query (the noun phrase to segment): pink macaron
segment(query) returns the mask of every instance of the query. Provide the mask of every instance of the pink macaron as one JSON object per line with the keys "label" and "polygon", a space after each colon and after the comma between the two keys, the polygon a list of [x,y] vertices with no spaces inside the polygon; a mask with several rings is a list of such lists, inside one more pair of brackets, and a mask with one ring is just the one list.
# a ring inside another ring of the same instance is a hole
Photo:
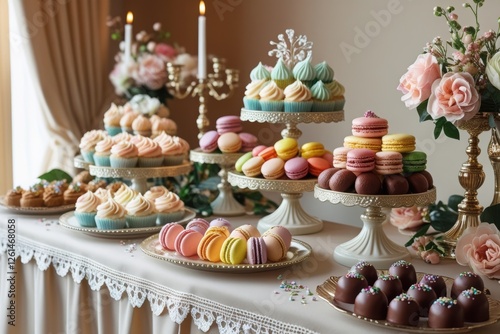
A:
{"label": "pink macaron", "polygon": [[272,227],[267,230],[264,234],[268,233],[273,233],[277,234],[282,238],[285,243],[285,244],[287,251],[291,244],[292,238],[292,234],[286,227],[278,225]]}
{"label": "pink macaron", "polygon": [[247,242],[247,260],[249,264],[263,264],[267,263],[267,248],[263,238],[261,237],[250,237]]}
{"label": "pink macaron", "polygon": [[186,229],[192,229],[201,233],[201,234],[205,234],[206,230],[210,227],[209,222],[202,218],[194,218],[187,224]]}
{"label": "pink macaron", "polygon": [[175,241],[175,251],[181,255],[186,257],[190,257],[196,255],[197,251],[198,245],[203,237],[202,234],[194,230],[189,229],[185,229],[179,233]]}
{"label": "pink macaron", "polygon": [[378,117],[375,113],[371,111],[367,111],[364,115],[364,117],[360,117],[352,119],[352,133],[354,136],[370,138],[376,138],[384,136],[388,133],[388,122],[386,119]]}
{"label": "pink macaron", "polygon": [[266,161],[265,161],[261,167],[261,172],[264,178],[272,180],[278,179],[282,177],[285,173],[284,166],[285,163],[281,158],[277,157],[278,158],[273,158]]}
{"label": "pink macaron", "polygon": [[251,152],[256,146],[258,142],[258,140],[256,136],[250,133],[244,132],[238,133],[242,143],[241,151],[244,152]]}
{"label": "pink macaron", "polygon": [[333,163],[334,157],[332,152],[328,151],[326,151],[321,157],[326,160],[330,162],[331,166],[329,167],[333,167]]}
{"label": "pink macaron", "polygon": [[263,145],[259,145],[255,147],[254,148],[252,151],[252,156],[258,156],[260,152],[267,148],[267,146]]}
{"label": "pink macaron", "polygon": [[398,174],[403,172],[403,157],[401,153],[393,151],[379,151],[381,152],[376,152],[375,157],[375,172],[382,175]]}
{"label": "pink macaron", "polygon": [[220,117],[216,120],[216,128],[218,133],[221,134],[228,132],[233,132],[237,133],[242,131],[242,127],[241,120],[239,116],[232,115],[229,115]]}
{"label": "pink macaron", "polygon": [[184,230],[184,227],[177,223],[168,223],[162,227],[159,233],[159,241],[162,248],[169,250],[175,250],[175,241],[179,233]]}
{"label": "pink macaron", "polygon": [[375,152],[369,149],[351,149],[347,154],[346,169],[356,173],[368,172],[373,170],[375,166]]}
{"label": "pink macaron", "polygon": [[217,143],[220,150],[224,153],[234,153],[238,152],[241,148],[242,147],[242,143],[240,138],[238,134],[234,132],[226,132],[222,134],[221,134],[219,138],[217,139]]}
{"label": "pink macaron", "polygon": [[210,227],[226,227],[229,231],[230,233],[233,229],[233,227],[232,225],[227,219],[219,217],[220,218],[216,218],[210,221]]}
{"label": "pink macaron", "polygon": [[307,161],[307,160],[301,157],[296,157],[286,161],[286,162],[284,166],[285,172],[288,178],[289,178],[293,180],[305,178],[308,175],[309,171],[309,165]]}
{"label": "pink macaron", "polygon": [[214,130],[212,130],[203,134],[199,141],[199,145],[202,151],[209,153],[215,151],[218,147],[218,143],[217,143],[220,136],[218,132]]}
{"label": "pink macaron", "polygon": [[347,153],[351,150],[351,148],[343,147],[338,147],[334,149],[333,154],[333,167],[338,168],[346,168],[347,157]]}

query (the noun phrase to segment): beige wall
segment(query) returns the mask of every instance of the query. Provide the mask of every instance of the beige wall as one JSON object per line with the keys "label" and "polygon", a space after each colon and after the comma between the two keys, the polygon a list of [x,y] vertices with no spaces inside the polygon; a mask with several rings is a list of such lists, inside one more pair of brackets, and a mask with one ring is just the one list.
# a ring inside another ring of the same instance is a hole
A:
{"label": "beige wall", "polygon": [[[390,121],[390,133],[407,132],[417,136],[418,148],[429,155],[428,169],[434,176],[438,190],[438,198],[446,201],[450,194],[464,194],[457,180],[458,169],[465,160],[466,134],[462,132],[462,140],[433,139],[431,123],[419,124],[416,112],[408,110],[400,100],[401,95],[396,89],[399,79],[420,52],[425,44],[438,35],[447,38],[448,34],[444,19],[433,16],[433,6],[453,4],[458,8],[459,20],[464,25],[474,23],[458,1],[367,0],[314,0],[310,1],[292,0],[207,0],[207,51],[227,58],[229,66],[240,69],[240,86],[234,97],[224,102],[209,101],[209,116],[213,123],[217,117],[226,114],[239,114],[245,85],[249,82],[249,72],[259,61],[273,66],[276,60],[267,55],[270,40],[277,40],[276,36],[287,28],[293,28],[298,33],[307,35],[308,39],[314,42],[313,63],[325,60],[335,69],[335,78],[345,85],[346,91],[345,122],[334,124],[305,124],[298,126],[303,132],[300,142],[321,141],[331,150],[342,145],[343,137],[350,133],[350,120],[361,115],[369,108]],[[196,39],[198,0],[159,0],[141,1],[125,0],[123,10],[133,10],[136,20],[135,28],[150,28],[153,22],[160,21],[171,31],[173,40],[186,47],[189,52],[196,54],[197,48]],[[343,207],[319,202],[309,193],[304,195],[303,203],[307,210],[327,219],[356,224],[360,223],[358,216],[360,209]],[[171,102],[174,119],[180,120],[179,114],[187,115],[187,123],[181,127],[180,134],[195,143],[197,107],[196,101],[190,100]],[[483,154],[479,157],[487,174],[485,183],[479,192],[479,199],[485,206],[491,202],[493,190],[492,169],[485,153],[489,135],[485,134],[480,137]],[[497,19],[500,15],[500,2],[489,0],[481,10],[482,29],[497,29]],[[251,124],[246,122],[245,129],[257,134],[264,143],[269,144],[279,137],[279,127],[267,124]],[[342,48],[351,50],[350,54],[343,53]]]}

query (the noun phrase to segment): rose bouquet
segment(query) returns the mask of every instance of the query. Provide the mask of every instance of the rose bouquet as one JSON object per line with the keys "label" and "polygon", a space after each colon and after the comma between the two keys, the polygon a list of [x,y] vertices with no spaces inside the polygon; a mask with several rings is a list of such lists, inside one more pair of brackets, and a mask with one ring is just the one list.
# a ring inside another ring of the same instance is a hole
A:
{"label": "rose bouquet", "polygon": [[[438,36],[424,47],[424,53],[419,55],[414,63],[408,67],[408,71],[401,77],[399,85],[397,89],[404,94],[401,99],[409,109],[416,109],[419,115],[420,121],[432,120],[435,124],[434,137],[438,138],[442,132],[450,138],[459,139],[459,132],[455,123],[469,120],[479,112],[500,112],[500,55],[497,43],[499,35],[500,21],[496,32],[491,29],[480,36],[478,13],[479,8],[483,6],[485,0],[473,0],[473,4],[466,3],[462,5],[471,11],[475,20],[475,26],[468,26],[462,27],[458,22],[458,17],[453,6],[444,9],[440,7],[434,7],[434,15],[444,18],[448,25],[451,36],[450,40],[444,41]],[[489,125],[495,126],[492,117]],[[448,54],[449,49],[453,50]]]}
{"label": "rose bouquet", "polygon": [[117,95],[125,97],[129,99],[135,95],[142,94],[157,98],[163,103],[171,97],[165,86],[168,80],[167,67],[167,63],[171,62],[176,64],[183,65],[182,69],[181,78],[183,80],[196,75],[197,66],[197,62],[196,58],[185,52],[183,48],[175,44],[169,43],[170,34],[163,30],[160,23],[153,24],[153,32],[140,31],[136,36],[132,44],[130,61],[126,64],[124,55],[123,26],[119,17],[108,19],[107,23],[111,31],[111,39],[120,41],[120,49],[115,57],[116,63],[109,77]]}

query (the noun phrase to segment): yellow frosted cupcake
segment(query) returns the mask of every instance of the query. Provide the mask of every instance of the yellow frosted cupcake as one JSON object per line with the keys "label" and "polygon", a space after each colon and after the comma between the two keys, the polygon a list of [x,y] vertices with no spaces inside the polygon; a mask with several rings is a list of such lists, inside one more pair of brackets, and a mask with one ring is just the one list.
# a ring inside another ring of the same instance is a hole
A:
{"label": "yellow frosted cupcake", "polygon": [[312,105],[313,104],[311,92],[309,88],[303,84],[300,80],[296,80],[294,83],[286,87],[284,91],[285,98],[284,101],[284,112],[306,112],[311,111]]}
{"label": "yellow frosted cupcake", "polygon": [[134,199],[138,193],[134,190],[126,185],[127,184],[122,184],[118,190],[113,194],[113,199],[118,203],[125,207],[128,203]]}
{"label": "yellow frosted cupcake", "polygon": [[250,110],[261,110],[259,93],[268,82],[266,79],[252,81],[246,86],[245,95],[243,99],[244,107]]}
{"label": "yellow frosted cupcake", "polygon": [[345,98],[344,96],[345,90],[344,86],[337,81],[338,80],[333,80],[332,82],[326,85],[326,87],[330,90],[331,94],[331,98],[335,103],[335,109],[333,110],[338,111],[343,110],[345,103]]}

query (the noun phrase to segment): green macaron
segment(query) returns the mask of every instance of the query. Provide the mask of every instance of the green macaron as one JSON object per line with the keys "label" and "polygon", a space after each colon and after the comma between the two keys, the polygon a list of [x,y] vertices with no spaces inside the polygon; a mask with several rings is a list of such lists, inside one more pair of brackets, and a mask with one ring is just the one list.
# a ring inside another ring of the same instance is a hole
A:
{"label": "green macaron", "polygon": [[244,154],[236,161],[235,166],[235,170],[238,172],[242,172],[242,168],[243,164],[251,158],[253,157],[252,152],[248,152]]}
{"label": "green macaron", "polygon": [[427,156],[425,152],[417,151],[413,151],[408,153],[403,153],[403,172],[406,173],[420,172],[426,169]]}

